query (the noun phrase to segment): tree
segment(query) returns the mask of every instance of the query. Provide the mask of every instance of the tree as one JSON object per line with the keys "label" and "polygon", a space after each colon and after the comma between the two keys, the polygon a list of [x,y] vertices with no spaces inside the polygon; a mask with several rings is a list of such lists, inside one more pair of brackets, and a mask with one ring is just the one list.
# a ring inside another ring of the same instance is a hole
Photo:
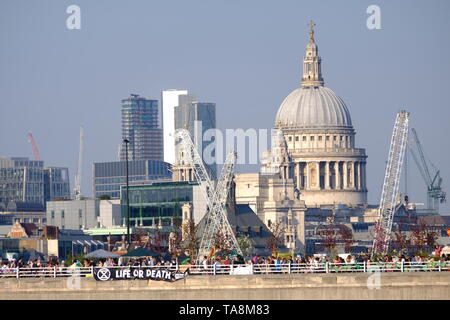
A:
{"label": "tree", "polygon": [[319,226],[317,230],[318,235],[321,239],[321,249],[328,252],[332,256],[336,254],[336,246],[339,244],[343,244],[345,251],[349,251],[354,241],[353,233],[349,227],[343,224],[326,223]]}
{"label": "tree", "polygon": [[200,239],[197,235],[197,226],[195,226],[195,222],[189,219],[188,218],[181,226],[182,235],[183,243],[183,248],[187,250],[191,259],[191,261],[195,261],[197,257],[197,253],[199,248]]}
{"label": "tree", "polygon": [[416,250],[421,251],[428,251],[436,245],[436,241],[438,237],[437,232],[427,227],[424,221],[419,221],[416,225],[412,227],[411,234],[411,242],[414,246]]}
{"label": "tree", "polygon": [[354,239],[352,231],[348,226],[342,224],[340,225],[339,226],[339,233],[340,239],[344,244],[344,248],[347,252],[351,250],[350,249],[354,242]]}
{"label": "tree", "polygon": [[269,226],[269,230],[271,231],[270,235],[267,241],[266,248],[271,251],[273,256],[277,256],[278,246],[284,243],[284,237],[285,229],[286,229],[284,225],[281,221],[276,221],[278,222],[273,223]]}
{"label": "tree", "polygon": [[218,229],[214,237],[214,242],[213,247],[210,253],[210,257],[217,253],[224,254],[222,255],[227,255],[231,253],[231,245],[230,247],[231,241],[231,237],[224,233],[222,229]]}
{"label": "tree", "polygon": [[384,247],[386,243],[386,238],[385,236],[386,234],[380,222],[378,220],[376,223],[375,221],[372,237],[376,246],[377,247],[371,249],[374,250],[374,253],[379,253],[384,251]]}
{"label": "tree", "polygon": [[254,250],[254,248],[253,241],[251,240],[249,235],[241,234],[237,237],[237,241],[240,248],[243,254],[243,258],[247,258],[251,255]]}
{"label": "tree", "polygon": [[169,253],[173,256],[178,255],[182,253],[181,242],[182,242],[182,238],[179,232],[171,232],[168,239]]}

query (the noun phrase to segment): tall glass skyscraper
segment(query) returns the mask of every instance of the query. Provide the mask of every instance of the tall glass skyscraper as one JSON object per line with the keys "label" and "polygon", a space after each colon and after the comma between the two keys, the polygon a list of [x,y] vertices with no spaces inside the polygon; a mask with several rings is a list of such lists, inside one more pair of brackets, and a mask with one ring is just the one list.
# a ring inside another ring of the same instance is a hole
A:
{"label": "tall glass skyscraper", "polygon": [[164,149],[164,161],[171,164],[175,163],[175,108],[179,103],[179,96],[188,94],[187,90],[170,89],[162,91],[161,96],[162,114]]}
{"label": "tall glass skyscraper", "polygon": [[[216,179],[216,175],[217,168],[215,160],[215,151],[213,147],[212,157],[214,161],[213,163],[204,157],[204,151],[207,146],[211,144],[215,144],[215,142],[207,142],[203,141],[205,131],[216,128],[216,103],[198,102],[193,95],[188,94],[186,95],[180,95],[178,106],[175,107],[175,129],[186,128],[190,133],[192,139],[198,151],[205,163],[206,167],[209,172],[212,179]],[[176,165],[174,168],[174,179],[178,181],[194,181],[192,170],[185,166],[186,164],[183,160],[183,150],[180,150],[178,143],[176,146]]]}
{"label": "tall glass skyscraper", "polygon": [[[163,135],[159,119],[158,101],[144,98],[132,93],[129,98],[122,100],[122,139],[129,139],[128,152],[128,158],[130,161],[141,160],[163,160]],[[126,161],[125,147],[123,146],[120,153],[120,161]]]}

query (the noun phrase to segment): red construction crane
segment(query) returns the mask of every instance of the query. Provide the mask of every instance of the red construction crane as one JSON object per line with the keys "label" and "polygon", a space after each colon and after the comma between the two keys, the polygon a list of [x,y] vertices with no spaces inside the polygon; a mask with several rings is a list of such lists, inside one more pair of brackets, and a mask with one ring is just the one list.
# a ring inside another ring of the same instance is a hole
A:
{"label": "red construction crane", "polygon": [[31,143],[33,155],[34,156],[34,160],[41,161],[40,153],[38,148],[37,147],[36,143],[31,132],[28,132],[29,143]]}

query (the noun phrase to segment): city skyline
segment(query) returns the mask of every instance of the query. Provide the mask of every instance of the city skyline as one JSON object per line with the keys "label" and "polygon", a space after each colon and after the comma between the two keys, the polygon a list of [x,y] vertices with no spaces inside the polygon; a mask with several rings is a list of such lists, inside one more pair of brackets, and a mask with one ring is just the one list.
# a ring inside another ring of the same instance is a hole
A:
{"label": "city skyline", "polygon": [[[125,7],[114,1],[94,4],[78,0],[82,13],[81,30],[66,30],[65,23],[67,2],[51,6],[44,0],[40,5],[20,2],[15,5],[1,3],[0,42],[4,49],[0,54],[0,90],[3,94],[0,149],[2,156],[33,158],[26,136],[28,131],[32,131],[46,165],[69,167],[72,182],[75,173],[78,154],[78,127],[83,123],[86,131],[83,184],[83,195],[91,196],[92,166],[94,162],[116,161],[117,146],[120,141],[120,100],[132,93],[148,97],[160,97],[161,91],[172,88],[185,89],[217,104],[217,123],[219,128],[273,128],[276,111],[287,93],[299,84],[309,19],[316,21],[317,42],[320,47],[326,81],[348,104],[358,136],[356,145],[367,149],[369,204],[378,204],[395,113],[404,107],[411,112],[411,126],[417,129],[428,158],[440,169],[444,180],[444,190],[449,185],[450,173],[446,168],[446,159],[450,156],[445,138],[450,133],[446,123],[450,117],[444,94],[448,82],[450,43],[445,35],[450,25],[444,14],[450,5],[442,1],[432,8],[420,3],[416,7],[380,1],[382,30],[368,30],[366,25],[368,1],[357,2],[348,9],[329,3],[323,5],[286,1],[285,7],[267,3],[228,4],[214,3],[202,8],[198,16],[212,13],[205,20],[212,25],[207,29],[200,23],[193,23],[182,30],[185,35],[170,43],[185,21],[184,10],[193,13],[200,8],[200,3],[184,4],[179,1],[176,9],[170,10],[168,5],[157,2],[146,4],[139,2]],[[412,202],[426,202],[425,185],[413,161],[408,160],[408,188]],[[143,46],[147,49],[126,55],[120,41],[130,37],[135,42],[149,33],[153,39]],[[226,14],[214,15],[215,10],[223,10],[234,17],[234,25],[228,23]],[[174,17],[175,28],[163,23],[166,17]],[[155,22],[147,17],[147,12],[159,12]],[[441,213],[450,214],[449,203],[443,205]],[[31,15],[37,17],[45,11],[46,18],[31,20]],[[101,13],[104,8],[109,8],[108,17]],[[435,21],[433,25],[425,23],[432,16]],[[189,42],[189,34],[196,34],[194,40]],[[156,49],[152,44],[163,41]],[[256,171],[255,167],[241,169]],[[33,23],[40,27],[31,30]],[[129,18],[137,14],[135,21]],[[246,17],[252,18],[248,24]]]}

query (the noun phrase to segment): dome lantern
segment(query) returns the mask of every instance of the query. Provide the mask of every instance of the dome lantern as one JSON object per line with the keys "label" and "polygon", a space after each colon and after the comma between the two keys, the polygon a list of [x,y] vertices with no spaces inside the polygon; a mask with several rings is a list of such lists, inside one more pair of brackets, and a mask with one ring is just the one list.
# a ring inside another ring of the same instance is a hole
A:
{"label": "dome lantern", "polygon": [[309,42],[306,47],[306,53],[303,62],[303,75],[301,81],[301,86],[305,87],[324,86],[324,81],[321,72],[321,59],[318,53],[318,48],[314,38],[314,30],[313,28],[316,24],[312,21],[308,24],[310,28],[309,32],[310,36]]}

